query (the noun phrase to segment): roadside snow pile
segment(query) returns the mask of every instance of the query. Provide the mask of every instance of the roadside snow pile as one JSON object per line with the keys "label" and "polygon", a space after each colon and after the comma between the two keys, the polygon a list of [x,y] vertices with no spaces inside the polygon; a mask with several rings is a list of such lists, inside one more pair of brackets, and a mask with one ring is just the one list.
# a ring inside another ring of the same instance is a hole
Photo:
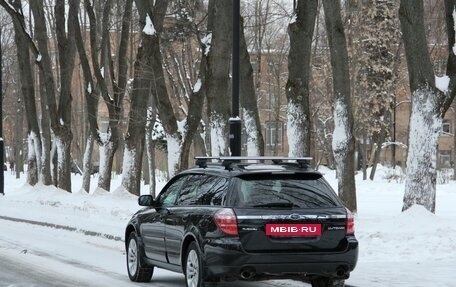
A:
{"label": "roadside snow pile", "polygon": [[97,191],[91,194],[83,192],[69,193],[53,187],[38,186],[32,187],[25,185],[19,190],[6,193],[5,198],[0,200],[0,215],[9,217],[46,222],[88,230],[92,230],[109,234],[119,234],[122,229],[119,223],[128,221],[131,216],[138,208],[136,197],[132,195],[119,194]]}
{"label": "roadside snow pile", "polygon": [[[421,206],[415,206],[405,212],[401,212],[405,187],[403,181],[390,180],[389,174],[395,174],[397,171],[379,165],[374,181],[368,180],[362,180],[362,171],[356,175],[358,212],[355,221],[355,233],[360,245],[358,265],[348,281],[349,285],[356,286],[382,287],[389,286],[421,287],[438,286],[454,287],[454,265],[456,265],[456,242],[451,238],[456,238],[456,212],[454,212],[456,204],[456,181],[450,181],[437,185],[436,214],[430,213]],[[324,168],[322,171],[333,188],[337,191],[337,180],[333,171]]]}
{"label": "roadside snow pile", "polygon": [[373,262],[390,261],[401,261],[422,262],[438,260],[453,259],[456,248],[456,241],[448,239],[451,238],[456,238],[456,226],[452,220],[435,215],[429,212],[423,206],[414,206],[403,213],[391,216],[386,214],[382,217],[378,217],[371,220],[359,220],[357,227],[357,237],[360,242],[362,257],[364,260]]}

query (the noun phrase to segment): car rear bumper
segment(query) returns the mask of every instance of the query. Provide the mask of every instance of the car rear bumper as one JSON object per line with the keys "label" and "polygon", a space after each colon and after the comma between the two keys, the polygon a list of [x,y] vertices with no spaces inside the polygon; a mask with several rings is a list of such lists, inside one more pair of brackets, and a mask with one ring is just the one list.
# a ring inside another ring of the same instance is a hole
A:
{"label": "car rear bumper", "polygon": [[231,279],[253,279],[257,277],[274,276],[282,278],[292,278],[297,275],[302,276],[325,276],[343,278],[348,278],[350,272],[355,268],[358,257],[358,241],[353,237],[349,237],[347,246],[344,251],[336,252],[306,252],[286,253],[248,253],[242,249],[239,241],[235,239],[227,239],[210,241],[205,244],[204,249],[207,275]]}

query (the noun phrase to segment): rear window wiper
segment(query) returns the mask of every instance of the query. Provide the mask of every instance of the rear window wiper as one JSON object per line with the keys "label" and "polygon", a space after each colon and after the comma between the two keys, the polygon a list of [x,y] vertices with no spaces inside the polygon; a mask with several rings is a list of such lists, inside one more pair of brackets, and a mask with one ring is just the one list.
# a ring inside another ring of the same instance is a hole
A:
{"label": "rear window wiper", "polygon": [[267,203],[254,205],[251,207],[255,207],[262,208],[260,207],[271,208],[288,208],[299,207],[299,206],[290,202],[269,202],[271,203]]}

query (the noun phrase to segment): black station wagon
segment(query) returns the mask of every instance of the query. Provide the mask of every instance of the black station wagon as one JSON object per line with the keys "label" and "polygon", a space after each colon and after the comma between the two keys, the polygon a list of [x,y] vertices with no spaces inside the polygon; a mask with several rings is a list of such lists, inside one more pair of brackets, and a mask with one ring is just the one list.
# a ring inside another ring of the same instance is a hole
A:
{"label": "black station wagon", "polygon": [[355,237],[353,215],[345,208],[336,194],[319,172],[309,168],[309,158],[252,157],[220,157],[216,158],[198,157],[196,166],[178,174],[167,183],[156,199],[149,195],[139,196],[139,205],[146,207],[134,215],[126,227],[125,238],[128,275],[132,281],[150,282],[155,267],[184,273],[187,287],[214,286],[221,280],[229,281],[240,280],[295,279],[310,282],[312,286],[342,286],[356,265],[358,256],[358,242]]}

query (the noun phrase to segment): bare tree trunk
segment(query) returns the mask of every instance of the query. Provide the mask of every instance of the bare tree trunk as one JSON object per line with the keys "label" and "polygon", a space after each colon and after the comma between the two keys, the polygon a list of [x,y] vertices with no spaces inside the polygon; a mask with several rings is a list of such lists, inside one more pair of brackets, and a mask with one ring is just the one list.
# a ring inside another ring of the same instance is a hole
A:
{"label": "bare tree trunk", "polygon": [[60,96],[58,102],[58,108],[50,112],[55,114],[53,118],[56,120],[53,124],[53,128],[55,135],[55,140],[57,145],[58,163],[58,187],[71,193],[71,175],[70,171],[71,165],[71,144],[73,137],[71,126],[72,114],[72,93],[71,86],[75,60],[75,43],[74,38],[75,28],[74,21],[71,21],[72,16],[78,18],[79,0],[70,0],[68,15],[70,19],[66,26],[65,11],[66,7],[64,2],[58,1],[55,6],[56,28],[56,33],[59,49],[60,79]]}
{"label": "bare tree trunk", "polygon": [[386,131],[385,127],[382,127],[380,131],[374,133],[373,140],[375,144],[375,150],[372,167],[371,171],[370,176],[369,175],[370,180],[374,180],[375,174],[376,172],[377,166],[380,160],[380,156],[382,148],[382,144],[385,142],[386,136],[387,131]]}
{"label": "bare tree trunk", "polygon": [[355,143],[353,132],[354,119],[353,118],[351,96],[347,49],[343,25],[341,17],[341,9],[339,1],[327,0],[323,0],[326,26],[331,54],[331,64],[333,71],[334,105],[334,120],[335,128],[333,134],[333,149],[338,177],[338,187],[339,195],[346,207],[353,212],[357,212],[355,177],[355,159],[354,157]]}
{"label": "bare tree trunk", "polygon": [[[168,152],[168,172],[170,176],[173,176],[179,168],[180,158],[181,158],[180,154],[182,150],[182,136],[178,129],[177,120],[175,115],[173,109],[167,89],[167,85],[165,79],[165,75],[163,67],[163,58],[160,49],[160,41],[159,37],[154,38],[154,43],[150,48],[152,57],[151,66],[151,94],[158,110],[158,114],[163,126],[166,136]],[[153,23],[157,33],[162,34],[164,17],[168,6],[168,1],[156,1],[153,12]],[[145,18],[145,15],[140,16]]]}
{"label": "bare tree trunk", "polygon": [[190,98],[188,109],[188,113],[185,128],[185,134],[183,139],[182,144],[179,163],[179,170],[183,170],[189,167],[189,159],[190,149],[196,135],[198,128],[201,124],[202,112],[202,108],[204,104],[205,85],[205,81],[203,77],[207,60],[204,54],[201,59],[200,71],[198,79],[192,92]]}
{"label": "bare tree trunk", "polygon": [[206,93],[210,112],[209,117],[211,141],[211,156],[228,155],[228,139],[229,131],[228,120],[231,114],[230,110],[229,79],[231,46],[232,42],[232,11],[233,5],[232,1],[209,0],[208,30],[211,35],[211,41],[208,56],[208,66],[206,70]]}
{"label": "bare tree trunk", "polygon": [[51,116],[49,106],[54,102],[55,94],[55,87],[52,66],[50,56],[48,50],[48,41],[44,9],[42,1],[30,1],[30,5],[35,21],[35,35],[38,44],[41,60],[39,63],[40,68],[39,77],[40,81],[41,105],[42,116],[41,120],[42,140],[43,153],[42,158],[42,168],[43,184],[48,185],[53,184],[51,172],[51,144]]}
{"label": "bare tree trunk", "polygon": [[204,99],[206,92],[206,81],[204,75],[206,74],[207,64],[208,63],[206,51],[207,48],[206,43],[200,43],[202,52],[201,60],[198,78],[190,95],[187,118],[185,128],[184,126],[185,134],[182,143],[182,145],[179,163],[179,170],[183,170],[189,167],[189,155],[191,146],[193,142],[199,126],[200,126],[202,117],[202,108],[204,105]]}
{"label": "bare tree trunk", "polygon": [[[148,146],[147,142],[146,143],[146,151],[147,152],[143,153],[143,161],[142,159],[143,164],[142,168],[143,172],[142,176],[144,181],[144,185],[150,185],[150,175],[148,159],[148,155],[147,150]],[[147,141],[147,131],[146,133],[146,141]]]}
{"label": "bare tree trunk", "polygon": [[[204,144],[204,140],[201,140],[201,135],[200,131],[202,128],[203,107],[205,107],[206,92],[207,86],[205,77],[208,66],[208,52],[211,46],[211,42],[208,36],[213,35],[209,33],[202,39],[198,37],[201,53],[201,57],[198,71],[195,69],[183,72],[191,75],[186,77],[189,78],[185,85],[193,87],[185,88],[191,92],[189,92],[188,111],[184,128],[181,151],[179,162],[179,171],[188,168],[189,164],[189,159],[190,149],[193,143],[194,151],[196,155],[206,155],[206,149]],[[188,58],[189,60],[194,59],[190,49],[187,48]],[[194,75],[195,71],[199,74]],[[200,4],[198,7],[202,7]]]}
{"label": "bare tree trunk", "polygon": [[91,133],[87,139],[83,160],[83,178],[82,189],[87,192],[90,192],[91,172],[92,170],[92,162],[91,160],[93,152],[94,144],[95,140],[92,134]]}
{"label": "bare tree trunk", "polygon": [[257,95],[259,95],[261,89],[262,81],[262,69],[263,49],[264,41],[267,30],[268,20],[269,22],[271,11],[271,0],[265,0],[267,1],[259,0],[255,0],[254,17],[254,23],[256,28],[254,31],[254,43],[256,58],[256,63],[257,69],[255,79],[255,90]]}
{"label": "bare tree trunk", "polygon": [[[165,80],[165,76],[163,66],[163,60],[160,48],[160,39],[156,37],[154,44],[150,47],[153,59],[151,63],[152,67],[151,79],[151,94],[157,106],[158,114],[163,126],[166,136],[168,152],[168,172],[170,176],[173,176],[179,168],[179,161],[182,148],[182,136],[178,129],[177,120],[175,115],[173,109],[167,89],[167,85]],[[157,1],[155,4],[153,18],[154,16],[154,23],[157,33],[161,33],[163,29],[163,22],[166,11],[168,5],[168,1]]]}
{"label": "bare tree trunk", "polygon": [[204,131],[204,129],[201,124],[198,129],[196,135],[195,133],[193,141],[194,143],[193,147],[196,155],[207,155],[207,151],[205,141],[203,137]]}
{"label": "bare tree trunk", "polygon": [[153,133],[156,117],[156,113],[154,107],[149,107],[148,116],[146,127],[146,139],[147,159],[149,178],[150,179],[149,186],[149,193],[155,197],[156,191],[155,165],[155,144],[153,138]]}
{"label": "bare tree trunk", "polygon": [[290,37],[290,48],[288,64],[289,74],[289,78],[286,87],[286,91],[288,102],[288,110],[287,131],[289,146],[289,157],[295,157],[310,156],[311,132],[312,127],[311,122],[309,84],[311,70],[310,61],[312,51],[311,47],[312,43],[316,17],[318,8],[318,0],[298,0],[296,11],[296,21],[291,23],[288,28],[288,32]]}
{"label": "bare tree trunk", "polygon": [[[452,163],[453,169],[453,180],[455,180],[456,182],[456,125],[454,125],[453,128],[453,159]],[[454,102],[454,108],[453,113],[454,119],[454,123],[456,123],[456,102]]]}
{"label": "bare tree trunk", "polygon": [[[109,115],[109,125],[107,133],[101,137],[97,134],[97,141],[100,146],[100,158],[98,187],[108,191],[110,190],[112,169],[115,156],[120,144],[120,134],[119,127],[121,115],[121,109],[126,87],[128,67],[127,62],[127,55],[130,32],[130,26],[132,14],[132,8],[133,0],[129,0],[125,1],[122,19],[122,24],[118,55],[118,62],[117,81],[114,71],[111,48],[110,32],[110,19],[113,2],[108,1],[102,10],[101,2],[93,3],[96,7],[96,14],[90,0],[85,0],[84,5],[89,19],[90,29],[91,57],[94,74],[103,99],[106,104]],[[91,124],[92,134],[95,134],[96,118],[95,123]],[[109,95],[108,85],[114,90],[114,95]],[[97,40],[101,34],[101,41]],[[103,68],[104,74],[100,73]],[[86,76],[91,76],[88,72]],[[89,109],[90,104],[87,102]]]}
{"label": "bare tree trunk", "polygon": [[[110,191],[111,177],[111,173],[114,155],[118,146],[118,132],[116,112],[117,109],[116,102],[109,94],[108,87],[105,78],[106,71],[109,67],[104,67],[106,60],[106,52],[109,35],[108,25],[110,12],[111,12],[112,2],[107,2],[103,13],[100,9],[96,9],[97,15],[103,15],[97,18],[92,6],[91,1],[85,0],[84,2],[86,10],[88,14],[90,25],[90,32],[91,54],[93,68],[95,76],[103,98],[107,106],[109,117],[109,126],[107,132],[100,136],[97,131],[93,129],[96,123],[91,124],[92,133],[96,132],[99,139],[99,168],[98,187],[106,191]],[[99,7],[100,2],[93,4]],[[97,41],[100,34],[101,36],[101,41]],[[102,68],[105,72],[101,73]],[[101,50],[101,56],[98,55]]]}
{"label": "bare tree trunk", "polygon": [[[26,55],[22,55],[22,60],[19,60],[20,66],[26,64],[20,68],[22,70],[21,74],[22,92],[24,100],[28,132],[27,135],[28,150],[27,159],[27,183],[31,185],[37,184],[39,180],[40,161],[41,143],[36,113],[36,112],[33,81],[31,72],[32,68],[30,64],[27,46],[23,46],[25,49]],[[18,126],[18,135],[21,140],[23,117],[21,114],[20,119],[20,123]],[[19,162],[16,167],[17,169],[21,170],[21,166]],[[21,46],[18,46],[18,50],[24,50]]]}
{"label": "bare tree trunk", "polygon": [[[136,0],[136,5],[141,13],[140,22],[142,30],[141,39],[141,44],[138,48],[137,56],[135,64],[135,73],[131,98],[131,106],[129,116],[129,123],[127,135],[125,141],[124,157],[122,179],[122,186],[131,193],[136,195],[140,195],[140,187],[142,162],[145,140],[147,105],[151,90],[151,84],[156,84],[155,80],[161,81],[155,73],[154,66],[161,65],[161,57],[159,52],[160,42],[157,32],[161,30],[163,23],[164,14],[166,11],[168,1],[164,0],[157,0],[154,7],[151,7],[147,0]],[[151,29],[149,21],[155,24],[155,33]]]}
{"label": "bare tree trunk", "polygon": [[363,180],[367,180],[367,168],[368,162],[367,147],[367,143],[366,145],[367,139],[367,133],[365,129],[363,129],[362,132],[363,141],[362,148],[362,166],[363,176]]}
{"label": "bare tree trunk", "polygon": [[99,147],[99,156],[100,154],[99,163],[99,170],[98,187],[109,192],[111,188],[111,176],[115,154],[118,148],[118,141],[114,141],[111,133],[105,133],[100,136],[102,144]]}
{"label": "bare tree trunk", "polygon": [[252,156],[257,156],[264,155],[264,139],[262,133],[261,125],[258,108],[253,76],[253,70],[250,59],[244,33],[244,20],[241,18],[240,33],[240,85],[240,101],[243,112],[243,122],[247,139],[247,155]]}
{"label": "bare tree trunk", "polygon": [[51,151],[51,163],[52,161],[51,169],[51,173],[53,181],[53,185],[57,187],[58,185],[58,159],[56,143],[55,139],[53,140]]}
{"label": "bare tree trunk", "polygon": [[[129,116],[129,124],[127,136],[125,140],[124,156],[122,172],[122,186],[131,193],[136,195],[140,195],[141,168],[142,166],[142,154],[144,149],[145,137],[145,116],[147,104],[147,98],[149,95],[150,81],[144,80],[147,73],[143,70],[148,68],[146,68],[144,51],[139,51],[143,48],[138,48],[138,58],[135,64],[135,79],[133,85],[134,90],[131,97],[132,101]],[[147,41],[144,36],[143,41],[143,47],[148,47],[145,45]]]}
{"label": "bare tree trunk", "polygon": [[[456,56],[452,50],[455,44],[455,40],[456,32],[454,28],[454,20],[453,12],[456,5],[456,0],[445,0],[445,7],[448,42],[449,53],[447,65],[447,75],[450,76],[451,81],[450,84],[451,91],[449,96],[444,104],[444,115],[446,108],[447,110],[452,102],[454,105],[454,118],[456,123],[456,103],[454,100],[456,93],[456,85],[455,81],[456,73]],[[456,126],[453,132],[454,136],[453,153],[453,164],[454,174],[453,179],[456,180]]]}
{"label": "bare tree trunk", "polygon": [[[15,158],[15,166],[16,178],[19,179],[22,171],[23,163],[23,153],[24,149],[23,142],[23,127],[24,115],[22,105],[22,101],[18,100],[17,104],[19,105],[17,107],[18,117],[15,124],[16,134]],[[35,185],[38,181],[37,174],[33,172],[27,174],[27,183],[31,185]],[[31,171],[34,170],[33,166],[36,165],[36,160],[34,160],[33,155],[29,153],[30,158],[31,159],[27,158],[27,164],[31,164]],[[33,153],[33,150],[30,151]]]}
{"label": "bare tree trunk", "polygon": [[[41,173],[40,177],[43,184],[46,185],[52,185],[51,166],[51,147],[52,143],[51,140],[51,136],[50,117],[49,112],[47,108],[47,97],[45,96],[40,97],[41,111],[41,141],[42,145],[41,168],[40,167]],[[42,82],[45,78],[41,70],[39,74],[40,84],[40,94],[45,95],[46,91],[46,86]]]}
{"label": "bare tree trunk", "polygon": [[[39,170],[41,166],[41,142],[40,131],[38,123],[35,101],[33,69],[30,60],[30,51],[26,36],[22,31],[25,26],[25,22],[22,11],[22,6],[21,1],[15,0],[12,4],[15,9],[14,11],[6,10],[11,15],[15,32],[15,41],[17,48],[17,55],[19,66],[19,74],[21,85],[22,98],[24,101],[25,113],[27,121],[27,131],[28,151],[27,162],[28,166],[27,181],[29,185],[35,185],[39,180]],[[16,176],[21,170],[21,163],[18,158],[22,157],[22,136],[23,114],[21,110],[17,110],[20,119],[16,124],[17,139],[21,141],[20,143],[18,142],[20,153],[16,159]],[[22,109],[20,100],[17,101],[19,105],[18,109]],[[6,8],[3,3],[1,5]]]}
{"label": "bare tree trunk", "polygon": [[99,96],[94,90],[94,86],[91,69],[86,51],[80,26],[78,19],[74,17],[72,17],[73,24],[75,28],[75,42],[78,52],[83,74],[84,82],[84,93],[86,101],[89,126],[89,135],[86,141],[86,145],[83,160],[83,178],[82,189],[87,192],[90,192],[90,185],[92,170],[92,157],[95,142],[101,142],[98,132],[97,119],[97,111]]}
{"label": "bare tree trunk", "polygon": [[[24,36],[37,59],[37,63],[41,71],[44,78],[42,82],[46,88],[46,94],[40,96],[47,97],[47,106],[49,111],[51,126],[56,138],[55,142],[58,149],[61,149],[56,153],[61,157],[57,161],[58,167],[57,171],[58,175],[57,182],[58,187],[71,192],[70,159],[70,150],[72,138],[71,125],[71,85],[74,62],[75,51],[73,38],[74,28],[72,21],[68,21],[68,27],[66,27],[65,14],[65,3],[60,1],[55,4],[55,19],[56,35],[59,51],[59,64],[63,69],[59,69],[60,89],[60,96],[58,102],[55,95],[54,77],[48,50],[47,35],[47,27],[44,15],[43,2],[34,0],[29,2],[34,15],[37,40],[40,49],[37,48],[26,31],[21,32]],[[68,13],[69,17],[77,17],[79,5],[79,0],[71,0],[69,4],[69,9]],[[3,2],[0,2],[4,7]]]}

